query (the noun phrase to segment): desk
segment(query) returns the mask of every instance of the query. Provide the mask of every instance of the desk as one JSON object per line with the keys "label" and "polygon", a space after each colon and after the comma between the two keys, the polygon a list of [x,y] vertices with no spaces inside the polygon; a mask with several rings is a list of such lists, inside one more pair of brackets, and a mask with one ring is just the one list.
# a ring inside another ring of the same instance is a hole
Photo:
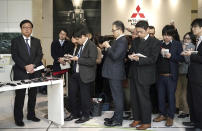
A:
{"label": "desk", "polygon": [[[48,95],[48,120],[52,121],[56,124],[60,125],[60,126],[64,125],[64,106],[63,89],[63,80],[61,79],[59,80],[50,80],[43,82],[39,82],[35,83],[25,84],[14,86],[7,86],[0,87],[0,92],[7,91],[15,90],[18,89],[29,88],[33,88],[35,87],[47,85]],[[11,83],[18,83],[16,82],[15,81]]]}

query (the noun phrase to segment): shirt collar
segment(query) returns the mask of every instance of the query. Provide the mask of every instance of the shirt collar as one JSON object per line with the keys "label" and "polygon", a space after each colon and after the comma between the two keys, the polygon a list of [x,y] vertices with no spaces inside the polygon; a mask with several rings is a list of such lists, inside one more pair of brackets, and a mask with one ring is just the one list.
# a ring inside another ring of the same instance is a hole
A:
{"label": "shirt collar", "polygon": [[125,35],[123,34],[118,37],[115,39],[117,40],[121,37]]}
{"label": "shirt collar", "polygon": [[88,40],[88,37],[84,43],[83,42],[82,48],[84,48]]}
{"label": "shirt collar", "polygon": [[163,44],[164,42],[167,46],[168,45],[171,43],[172,43],[173,40],[172,40],[168,43],[167,44],[163,39]]}
{"label": "shirt collar", "polygon": [[64,40],[59,39],[60,42],[63,42]]}
{"label": "shirt collar", "polygon": [[199,39],[199,41],[202,41],[202,36],[200,36]]}
{"label": "shirt collar", "polygon": [[202,37],[201,35],[198,39],[197,45],[196,46],[196,50],[197,50],[199,46],[202,41]]}
{"label": "shirt collar", "polygon": [[145,42],[148,38],[149,36],[149,35],[148,33],[148,35],[144,37]]}
{"label": "shirt collar", "polygon": [[31,38],[31,37],[30,35],[27,39],[27,37],[23,35],[24,40],[28,39],[29,41]]}
{"label": "shirt collar", "polygon": [[60,40],[59,38],[60,45],[63,46],[65,40]]}

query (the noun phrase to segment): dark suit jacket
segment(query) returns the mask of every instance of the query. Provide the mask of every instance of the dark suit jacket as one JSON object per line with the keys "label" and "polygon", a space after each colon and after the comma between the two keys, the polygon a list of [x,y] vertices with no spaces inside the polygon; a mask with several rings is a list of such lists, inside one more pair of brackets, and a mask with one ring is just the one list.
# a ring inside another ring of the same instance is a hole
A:
{"label": "dark suit jacket", "polygon": [[89,39],[86,43],[86,44],[83,49],[80,57],[78,60],[79,67],[79,71],[81,80],[85,83],[89,83],[94,81],[95,80],[96,68],[96,64],[97,52],[97,48],[95,44],[90,40]]}
{"label": "dark suit jacket", "polygon": [[[171,44],[170,42],[171,46],[169,51],[171,54],[171,58],[169,59],[170,65],[170,73],[173,75],[171,76],[173,80],[177,80],[178,78],[178,72],[179,62],[183,62],[184,60],[184,58],[181,54],[183,50],[182,48],[182,44],[180,42],[173,40]],[[163,44],[161,41],[161,45]]]}
{"label": "dark suit jacket", "polygon": [[130,50],[130,53],[140,53],[148,57],[145,57],[147,58],[139,57],[139,61],[132,61],[130,66],[129,77],[131,77],[138,81],[140,84],[145,85],[150,85],[156,82],[156,63],[160,50],[160,41],[155,38],[149,37],[148,38],[148,39],[142,42],[140,38],[135,38],[133,41],[132,46]]}
{"label": "dark suit jacket", "polygon": [[128,47],[128,42],[124,35],[121,37],[113,42],[111,46],[111,48],[108,48],[106,53],[106,57],[103,65],[102,72],[102,76],[109,79],[119,80],[123,80],[126,79],[125,69],[124,60]]}
{"label": "dark suit jacket", "polygon": [[[31,50],[30,48],[31,55],[29,56],[26,43],[25,42],[23,36],[18,36],[20,37],[14,38],[11,42],[11,51],[12,59],[13,59],[15,63],[14,68],[14,80],[18,80],[29,79],[29,75],[27,73],[25,69],[25,66],[31,64],[36,64],[34,65],[39,66],[40,65],[43,54],[42,53],[42,48],[40,42],[40,40],[36,38],[32,37],[31,38]],[[40,73],[41,72],[34,72],[36,73],[32,74],[32,77],[39,77]]]}
{"label": "dark suit jacket", "polygon": [[56,40],[52,42],[51,47],[51,55],[54,60],[53,65],[53,71],[59,71],[61,70],[60,65],[59,61],[58,63],[58,58],[61,57],[63,57],[65,53],[66,54],[72,54],[73,52],[74,46],[72,42],[68,40],[66,40],[63,44],[63,46],[61,46],[59,40]]}
{"label": "dark suit jacket", "polygon": [[196,54],[192,54],[190,57],[190,64],[188,73],[188,77],[191,83],[196,83],[194,84],[202,85],[202,41],[197,49],[198,53]]}

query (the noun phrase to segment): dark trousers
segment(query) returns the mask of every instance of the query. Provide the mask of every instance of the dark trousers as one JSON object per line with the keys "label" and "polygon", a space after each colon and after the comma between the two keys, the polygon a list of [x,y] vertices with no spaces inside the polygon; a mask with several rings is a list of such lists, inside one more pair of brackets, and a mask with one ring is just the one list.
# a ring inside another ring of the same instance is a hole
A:
{"label": "dark trousers", "polygon": [[201,129],[202,129],[202,99],[201,101],[202,97],[202,85],[199,85],[194,83],[190,83],[191,94],[192,98],[191,100],[193,101],[191,101],[193,108],[192,112],[191,116],[192,114],[191,118],[195,120],[191,120],[195,122],[196,126],[197,127]]}
{"label": "dark trousers", "polygon": [[[177,85],[177,80],[174,80],[170,77],[172,76],[159,76],[159,78],[157,82],[158,98],[159,106],[159,110],[161,115],[167,116],[173,119],[174,117],[175,112],[176,108],[175,99],[175,93]],[[166,101],[167,100],[168,100],[168,107]],[[167,97],[167,99],[165,98]]]}
{"label": "dark trousers", "polygon": [[193,109],[193,99],[191,86],[189,81],[188,80],[187,91],[187,101],[189,109],[190,117],[190,121],[196,123],[196,120],[195,115]]}
{"label": "dark trousers", "polygon": [[123,93],[122,80],[115,80],[109,79],[109,83],[112,94],[112,96],[114,103],[115,107],[114,111],[113,120],[118,122],[122,122],[123,120]]}
{"label": "dark trousers", "polygon": [[152,112],[154,113],[158,113],[158,96],[156,84],[152,84],[150,90],[150,95],[152,106]]}
{"label": "dark trousers", "polygon": [[150,85],[143,85],[138,82],[138,80],[131,78],[130,80],[131,98],[132,110],[133,116],[135,121],[141,121],[143,125],[144,124],[150,124],[151,122],[151,109],[150,92]]}
{"label": "dark trousers", "polygon": [[91,102],[90,95],[90,89],[91,83],[85,83],[81,81],[80,74],[78,73],[73,73],[70,79],[69,92],[69,99],[72,112],[70,113],[75,116],[79,116],[80,114],[80,112],[82,112],[82,116],[87,117],[89,117],[90,113]]}
{"label": "dark trousers", "polygon": [[[24,101],[25,97],[26,89],[18,89],[20,90],[16,90],[15,93],[16,93],[14,105],[14,120],[17,121],[22,121],[23,119],[23,111]],[[27,117],[31,118],[35,116],[35,106],[36,102],[37,88],[33,87],[35,88],[32,88],[28,89],[28,101],[27,110],[28,112]]]}

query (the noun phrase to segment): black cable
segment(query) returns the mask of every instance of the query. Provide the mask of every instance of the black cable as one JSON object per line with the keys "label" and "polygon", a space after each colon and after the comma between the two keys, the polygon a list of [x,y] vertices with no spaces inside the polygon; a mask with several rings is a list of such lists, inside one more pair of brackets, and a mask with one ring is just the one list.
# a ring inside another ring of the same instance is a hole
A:
{"label": "black cable", "polygon": [[47,129],[45,130],[48,131],[53,122],[52,120],[51,122]]}

